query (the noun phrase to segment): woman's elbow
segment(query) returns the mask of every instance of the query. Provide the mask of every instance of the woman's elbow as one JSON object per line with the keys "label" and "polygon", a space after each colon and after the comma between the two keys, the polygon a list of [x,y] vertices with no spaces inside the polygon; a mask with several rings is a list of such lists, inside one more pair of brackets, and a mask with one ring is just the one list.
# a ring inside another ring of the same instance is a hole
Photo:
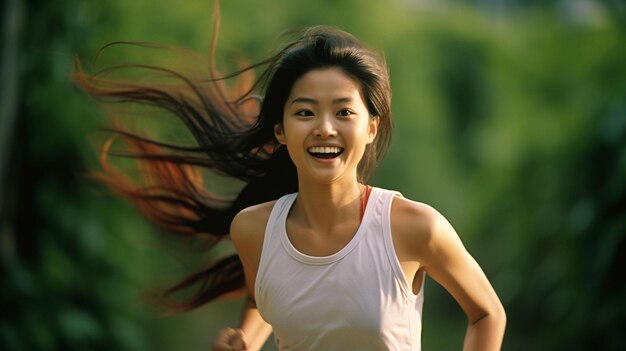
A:
{"label": "woman's elbow", "polygon": [[498,326],[503,330],[505,329],[507,321],[507,317],[506,312],[503,305],[500,303],[496,304],[498,305],[489,313],[493,316],[493,319]]}
{"label": "woman's elbow", "polygon": [[503,328],[506,326],[507,319],[506,312],[503,305],[499,302],[490,308],[485,309],[483,313],[479,316],[475,316],[475,318],[470,320],[470,324],[476,325],[484,321],[489,324]]}

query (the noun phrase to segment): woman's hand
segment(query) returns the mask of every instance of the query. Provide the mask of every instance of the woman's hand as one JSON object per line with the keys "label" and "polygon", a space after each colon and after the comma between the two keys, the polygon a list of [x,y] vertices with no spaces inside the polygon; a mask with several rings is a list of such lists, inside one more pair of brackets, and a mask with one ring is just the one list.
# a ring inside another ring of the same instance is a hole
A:
{"label": "woman's hand", "polygon": [[245,339],[245,335],[241,329],[225,328],[220,330],[212,348],[213,351],[240,351],[247,350]]}

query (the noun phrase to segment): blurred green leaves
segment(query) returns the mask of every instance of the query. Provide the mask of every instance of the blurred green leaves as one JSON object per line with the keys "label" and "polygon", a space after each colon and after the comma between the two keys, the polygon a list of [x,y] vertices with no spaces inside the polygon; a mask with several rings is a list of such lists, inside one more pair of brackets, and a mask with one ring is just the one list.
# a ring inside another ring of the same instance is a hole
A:
{"label": "blurred green leaves", "polygon": [[[407,197],[431,204],[447,216],[487,274],[505,304],[509,321],[504,350],[587,349],[602,345],[607,351],[626,348],[626,338],[619,327],[626,324],[626,292],[621,268],[626,266],[626,57],[623,7],[614,2],[587,2],[577,7],[566,2],[529,3],[505,6],[494,3],[400,1],[381,3],[309,1],[223,1],[219,62],[228,67],[231,53],[244,53],[253,61],[262,59],[278,46],[274,40],[282,30],[323,23],[344,28],[387,56],[394,90],[393,108],[397,129],[390,153],[377,173],[375,184],[399,190]],[[96,167],[96,155],[87,137],[105,122],[101,110],[70,84],[69,75],[74,55],[79,55],[89,68],[99,47],[114,40],[149,41],[181,46],[207,54],[212,26],[212,4],[207,1],[130,1],[86,2],[59,0],[18,2],[24,7],[17,66],[18,77],[16,123],[10,132],[11,154],[0,162],[6,184],[0,184],[2,203],[0,242],[1,275],[0,350],[206,350],[217,328],[238,322],[238,301],[220,302],[183,316],[158,319],[138,297],[145,289],[169,281],[183,266],[197,264],[181,249],[174,257],[153,240],[155,229],[145,223],[139,214],[89,181],[84,175]],[[445,350],[460,349],[466,322],[461,311],[443,289],[428,281],[423,334],[424,349]],[[158,51],[141,51],[106,59],[135,62],[153,61]]]}

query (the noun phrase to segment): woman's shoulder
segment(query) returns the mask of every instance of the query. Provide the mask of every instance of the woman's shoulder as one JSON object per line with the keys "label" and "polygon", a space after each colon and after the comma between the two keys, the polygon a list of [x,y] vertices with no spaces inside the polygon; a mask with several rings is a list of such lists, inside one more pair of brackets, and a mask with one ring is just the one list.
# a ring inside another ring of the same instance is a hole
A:
{"label": "woman's shoulder", "polygon": [[450,225],[444,216],[440,212],[430,205],[425,203],[411,200],[397,195],[392,203],[390,216],[392,232],[395,238],[403,245],[414,248],[418,251],[428,250],[437,239],[443,231],[447,231],[447,229]]}
{"label": "woman's shoulder", "polygon": [[435,208],[428,204],[416,201],[397,195],[396,195],[393,200],[390,214],[392,223],[404,224],[415,229],[428,230],[440,220],[441,220],[442,216]]}
{"label": "woman's shoulder", "polygon": [[248,207],[244,209],[237,214],[231,223],[230,232],[230,237],[244,266],[244,270],[251,272],[255,272],[259,262],[265,234],[265,229],[276,200]]}
{"label": "woman's shoulder", "polygon": [[236,236],[243,235],[248,236],[258,234],[263,234],[271,212],[277,200],[270,201],[248,207],[237,213],[233,219],[230,232],[231,236]]}

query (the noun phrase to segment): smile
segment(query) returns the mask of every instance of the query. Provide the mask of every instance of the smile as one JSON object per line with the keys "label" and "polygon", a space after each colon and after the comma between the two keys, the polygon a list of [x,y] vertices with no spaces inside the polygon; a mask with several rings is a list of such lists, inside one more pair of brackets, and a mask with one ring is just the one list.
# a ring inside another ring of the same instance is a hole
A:
{"label": "smile", "polygon": [[320,158],[329,159],[334,158],[340,155],[344,150],[343,148],[334,146],[314,146],[307,149],[308,153],[315,157]]}

